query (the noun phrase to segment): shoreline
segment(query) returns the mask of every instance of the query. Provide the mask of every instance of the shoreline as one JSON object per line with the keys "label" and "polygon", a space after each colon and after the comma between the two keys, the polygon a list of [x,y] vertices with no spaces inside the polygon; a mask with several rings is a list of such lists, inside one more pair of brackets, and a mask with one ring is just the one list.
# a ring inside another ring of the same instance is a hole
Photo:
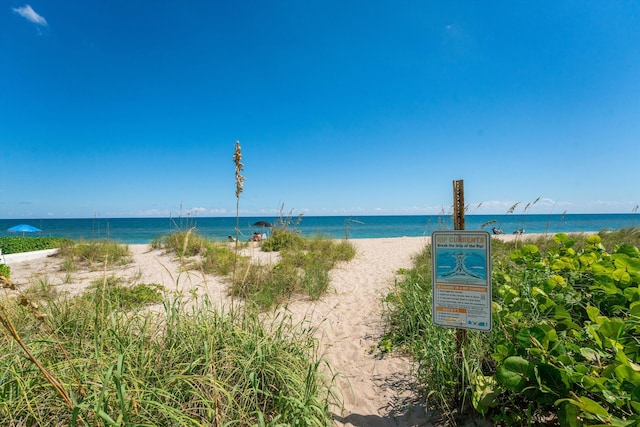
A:
{"label": "shoreline", "polygon": [[[17,264],[26,261],[49,257],[55,255],[60,249],[50,249],[37,251],[16,253],[12,254],[0,254],[0,263],[4,263],[8,265]],[[512,242],[518,240],[536,239],[546,237],[552,238],[556,233],[526,233],[522,234],[490,234],[490,237],[504,242]],[[361,238],[354,238],[348,239],[349,242],[366,241],[370,242],[408,239],[418,239],[423,240],[426,244],[430,244],[431,236],[403,236],[399,237],[383,237]],[[151,250],[152,242],[144,243],[117,243],[131,247],[145,247]],[[596,234],[599,232],[564,232],[568,235],[589,235]],[[345,240],[343,239],[332,239],[335,240]],[[258,245],[254,245],[254,250],[257,246]],[[469,231],[477,231],[475,230],[466,230]],[[221,241],[222,244],[227,242]]]}
{"label": "shoreline", "polygon": [[[125,244],[145,244],[175,232],[195,228],[195,232],[210,240],[225,241],[229,234],[235,234],[236,220],[231,217],[192,217],[188,218],[130,218],[29,219],[19,220],[44,230],[30,236],[69,238],[76,241],[106,239]],[[338,216],[303,216],[299,224],[295,218],[280,218],[271,216],[249,217],[240,217],[238,228],[240,240],[248,240],[255,231],[268,231],[254,225],[258,219],[278,225],[283,221],[292,229],[298,230],[305,238],[319,235],[329,238],[340,239],[345,237],[354,238],[419,237],[430,236],[433,231],[444,231],[454,228],[450,215],[360,215]],[[494,226],[503,230],[507,235],[523,228],[527,234],[554,234],[558,232],[595,232],[640,227],[640,215],[636,213],[617,213],[613,214],[469,214],[465,215],[466,229],[470,231],[490,231]],[[4,230],[15,225],[17,220],[0,220],[0,237],[16,236]]]}

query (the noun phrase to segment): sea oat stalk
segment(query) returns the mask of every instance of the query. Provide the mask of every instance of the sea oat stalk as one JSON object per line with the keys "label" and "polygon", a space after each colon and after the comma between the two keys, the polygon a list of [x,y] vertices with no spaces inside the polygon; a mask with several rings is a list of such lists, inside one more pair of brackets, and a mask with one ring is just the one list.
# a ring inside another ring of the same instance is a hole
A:
{"label": "sea oat stalk", "polygon": [[244,166],[242,162],[242,149],[239,140],[236,140],[233,158],[235,166],[235,179],[236,189],[235,193],[236,197],[236,215],[235,238],[235,248],[236,258],[234,263],[233,276],[235,280],[235,275],[237,263],[238,244],[239,234],[239,205],[240,195],[243,190],[245,178],[242,174]]}

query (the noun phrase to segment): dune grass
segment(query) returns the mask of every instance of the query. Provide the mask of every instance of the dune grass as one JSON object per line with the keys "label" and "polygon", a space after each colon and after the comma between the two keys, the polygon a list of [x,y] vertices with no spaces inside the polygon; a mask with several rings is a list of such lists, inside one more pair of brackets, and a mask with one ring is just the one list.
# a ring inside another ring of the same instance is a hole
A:
{"label": "dune grass", "polygon": [[[266,321],[252,308],[271,306],[283,296],[269,290],[275,297],[218,312],[206,297],[188,300],[180,294],[162,295],[157,284],[121,287],[119,278],[106,272],[112,266],[130,262],[128,247],[105,241],[66,245],[61,251],[65,259],[63,269],[69,274],[77,269],[76,263],[105,271],[103,279],[93,283],[82,296],[66,297],[47,292],[0,297],[0,323],[5,339],[0,340],[0,425],[13,426],[305,426],[331,426],[333,421],[328,407],[339,404],[330,384],[320,373],[323,361],[318,355],[314,331],[303,323],[293,324],[289,316],[279,313]],[[177,254],[185,267],[231,277],[233,295],[238,285],[243,291],[253,268],[246,258],[239,256],[238,229],[238,208],[244,180],[241,147],[237,141],[234,159],[236,169],[236,237],[235,250],[203,238],[188,228],[154,241],[151,247],[163,247]],[[310,295],[317,296],[327,288],[329,270],[338,261],[352,258],[356,250],[346,243],[336,244],[322,239],[305,241],[296,249],[281,247],[283,262],[276,266],[259,267],[255,270],[288,271],[288,276],[267,276],[267,280],[251,280],[252,289],[285,288],[301,283]],[[257,292],[247,292],[244,297],[254,297]]]}
{"label": "dune grass", "polygon": [[63,267],[65,271],[72,271],[77,270],[80,265],[84,266],[94,271],[128,264],[132,259],[128,246],[109,240],[98,240],[92,241],[69,242],[61,246],[59,255],[64,257]]}
{"label": "dune grass", "polygon": [[[329,283],[329,273],[336,263],[352,259],[355,255],[355,249],[349,241],[336,241],[320,236],[308,238],[299,235],[295,230],[287,228],[275,228],[269,238],[259,243],[264,252],[278,251],[280,256],[276,265],[263,265],[250,262],[248,257],[239,255],[233,247],[226,243],[207,240],[194,230],[180,231],[167,236],[156,242],[155,248],[162,247],[178,256],[183,264],[183,268],[216,274],[225,277],[230,283],[230,294],[234,297],[240,297],[248,304],[263,311],[288,301],[292,297],[304,295],[317,300],[327,291]],[[244,243],[238,249],[245,248],[248,244]]]}
{"label": "dune grass", "polygon": [[[233,249],[226,243],[210,240],[200,235],[195,229],[191,228],[186,230],[180,230],[158,239],[154,242],[153,247],[157,249],[162,248],[169,252],[174,253],[180,260],[185,270],[197,270],[207,274],[216,274],[222,276],[227,276],[231,274],[235,263],[243,267],[249,261],[244,257],[238,257]],[[245,247],[244,243],[240,248]]]}
{"label": "dune grass", "polygon": [[194,304],[177,295],[168,295],[161,309],[150,310],[144,307],[157,300],[154,286],[144,286],[131,295],[118,291],[117,283],[97,284],[85,294],[77,297],[44,300],[0,298],[0,321],[5,339],[0,340],[0,425],[66,426],[71,425],[142,425],[175,426],[272,425],[327,426],[331,424],[328,407],[335,399],[330,387],[319,374],[320,360],[317,355],[313,331],[291,323],[289,318],[280,315],[265,325],[255,312],[237,310],[218,313],[206,299]]}
{"label": "dune grass", "polygon": [[338,262],[351,260],[355,255],[355,249],[352,244],[347,241],[335,241],[319,236],[308,239],[297,234],[294,230],[280,229],[274,229],[271,237],[261,243],[262,251],[280,251],[280,261],[274,265],[247,264],[242,274],[237,275],[233,281],[231,291],[233,295],[241,297],[251,304],[261,309],[266,309],[280,304],[292,297],[305,295],[314,300],[318,299],[327,291],[330,279],[329,273]]}

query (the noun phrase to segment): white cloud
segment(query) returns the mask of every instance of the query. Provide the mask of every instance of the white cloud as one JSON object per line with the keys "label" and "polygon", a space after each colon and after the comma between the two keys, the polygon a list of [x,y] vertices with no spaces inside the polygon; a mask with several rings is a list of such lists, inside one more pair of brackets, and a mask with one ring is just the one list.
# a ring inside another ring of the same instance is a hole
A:
{"label": "white cloud", "polygon": [[134,216],[147,217],[165,217],[170,216],[170,211],[165,209],[164,210],[158,209],[148,209],[146,210],[141,210],[137,212]]}
{"label": "white cloud", "polygon": [[214,215],[216,216],[220,215],[221,216],[229,214],[229,211],[225,208],[214,208],[209,211],[209,213]]}
{"label": "white cloud", "polygon": [[204,213],[208,212],[207,211],[207,209],[202,207],[193,207],[192,209],[188,210],[187,211],[187,215],[196,215]]}
{"label": "white cloud", "polygon": [[11,9],[16,13],[17,13],[29,21],[38,25],[44,26],[46,27],[48,25],[46,19],[33,10],[29,4],[25,6]]}

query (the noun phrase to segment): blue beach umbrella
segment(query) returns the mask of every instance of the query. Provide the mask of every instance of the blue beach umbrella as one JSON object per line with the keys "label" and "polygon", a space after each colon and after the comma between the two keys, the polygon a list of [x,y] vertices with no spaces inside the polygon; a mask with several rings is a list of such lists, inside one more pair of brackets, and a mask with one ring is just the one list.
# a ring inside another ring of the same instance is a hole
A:
{"label": "blue beach umbrella", "polygon": [[40,229],[27,224],[22,224],[11,227],[6,231],[13,232],[21,232],[23,235],[28,232],[38,232],[43,230],[40,230]]}

